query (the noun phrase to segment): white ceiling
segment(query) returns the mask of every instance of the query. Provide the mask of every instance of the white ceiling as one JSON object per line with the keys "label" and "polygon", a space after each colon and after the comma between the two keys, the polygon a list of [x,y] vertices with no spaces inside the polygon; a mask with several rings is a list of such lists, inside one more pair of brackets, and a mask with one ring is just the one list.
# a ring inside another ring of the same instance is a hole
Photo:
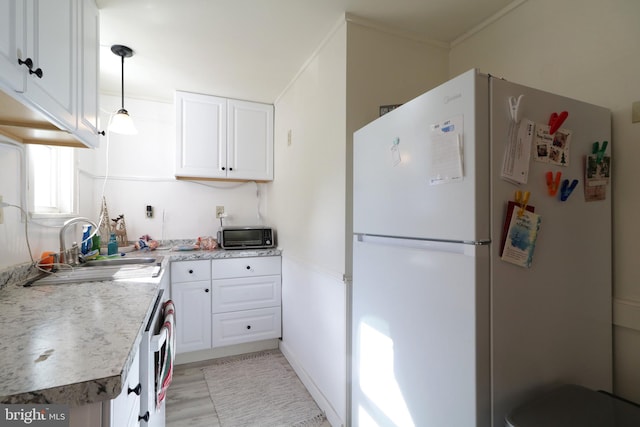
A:
{"label": "white ceiling", "polygon": [[514,2],[510,0],[179,0],[96,0],[100,11],[100,26],[101,93],[120,95],[120,58],[111,52],[110,45],[123,44],[134,50],[134,56],[124,60],[125,97],[172,102],[175,89],[271,103],[277,98],[345,13],[380,26],[396,29],[422,39],[449,43]]}

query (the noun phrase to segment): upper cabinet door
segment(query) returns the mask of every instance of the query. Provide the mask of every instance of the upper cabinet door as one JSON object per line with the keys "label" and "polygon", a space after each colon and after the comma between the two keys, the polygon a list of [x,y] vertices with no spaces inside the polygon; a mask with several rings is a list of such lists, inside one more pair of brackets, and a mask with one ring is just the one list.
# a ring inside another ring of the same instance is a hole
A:
{"label": "upper cabinet door", "polygon": [[41,69],[42,73],[41,77],[35,74],[27,76],[27,91],[31,100],[53,118],[72,130],[76,129],[77,46],[77,0],[27,0],[27,22],[26,43],[27,49],[26,56],[33,59],[33,70]]}
{"label": "upper cabinet door", "polygon": [[272,105],[229,99],[228,104],[228,149],[227,153],[228,177],[232,179],[261,180],[273,180],[273,122],[274,110]]}
{"label": "upper cabinet door", "polygon": [[252,180],[267,181],[273,179],[273,105],[235,100],[213,96],[176,91],[176,122],[177,132],[176,177],[183,177],[209,179]]}
{"label": "upper cabinet door", "polygon": [[99,71],[99,12],[94,0],[81,0],[79,13],[82,18],[79,23],[78,62],[78,114],[77,131],[84,141],[96,148],[99,144],[99,104],[98,93]]}
{"label": "upper cabinet door", "polygon": [[177,91],[175,99],[176,109],[177,148],[176,155],[176,176],[182,177],[219,178],[226,178],[227,134],[227,102],[225,98]]}
{"label": "upper cabinet door", "polygon": [[25,11],[25,4],[23,0],[5,0],[0,3],[0,84],[4,85],[10,90],[20,92],[24,92],[25,76],[23,66],[19,65],[18,58],[25,59],[24,55]]}

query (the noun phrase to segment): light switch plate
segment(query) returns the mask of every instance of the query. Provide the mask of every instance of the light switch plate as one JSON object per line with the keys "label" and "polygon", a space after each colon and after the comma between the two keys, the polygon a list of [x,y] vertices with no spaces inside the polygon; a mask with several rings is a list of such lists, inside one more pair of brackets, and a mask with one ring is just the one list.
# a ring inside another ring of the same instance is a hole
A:
{"label": "light switch plate", "polygon": [[636,123],[640,122],[640,101],[638,101],[632,103],[632,123]]}

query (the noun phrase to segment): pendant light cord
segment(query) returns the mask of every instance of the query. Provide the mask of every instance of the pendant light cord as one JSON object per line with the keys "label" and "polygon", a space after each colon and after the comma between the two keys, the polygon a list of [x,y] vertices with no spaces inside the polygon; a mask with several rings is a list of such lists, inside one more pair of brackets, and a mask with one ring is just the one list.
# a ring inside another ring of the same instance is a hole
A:
{"label": "pendant light cord", "polygon": [[124,110],[124,55],[121,55],[121,109]]}

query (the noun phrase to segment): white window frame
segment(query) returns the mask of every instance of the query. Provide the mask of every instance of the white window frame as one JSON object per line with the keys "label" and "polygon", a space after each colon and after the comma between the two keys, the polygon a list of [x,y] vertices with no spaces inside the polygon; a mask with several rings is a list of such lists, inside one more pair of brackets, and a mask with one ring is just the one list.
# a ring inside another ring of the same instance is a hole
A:
{"label": "white window frame", "polygon": [[59,218],[64,219],[77,216],[78,206],[77,195],[77,172],[75,150],[70,147],[64,147],[30,144],[27,147],[28,177],[28,201],[31,218]]}

